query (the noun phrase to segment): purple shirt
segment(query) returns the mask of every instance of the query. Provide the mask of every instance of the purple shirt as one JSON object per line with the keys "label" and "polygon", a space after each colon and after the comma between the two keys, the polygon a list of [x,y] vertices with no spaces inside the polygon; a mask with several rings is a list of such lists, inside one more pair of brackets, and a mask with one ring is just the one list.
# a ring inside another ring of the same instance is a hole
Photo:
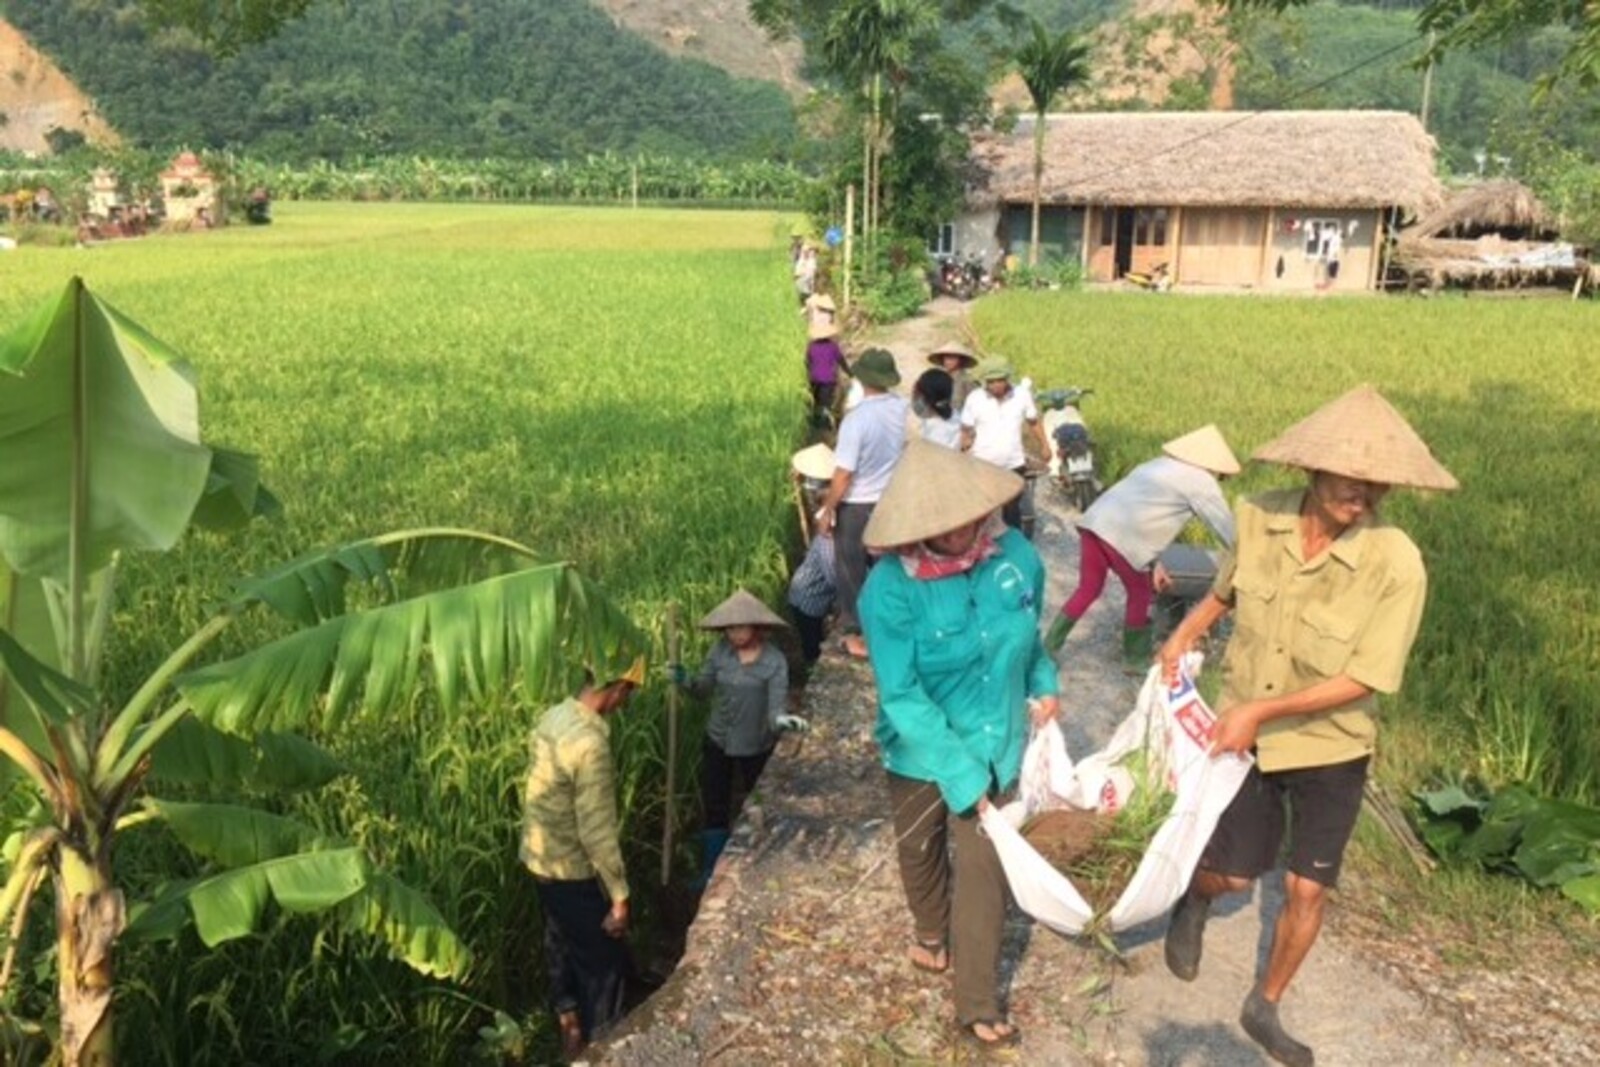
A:
{"label": "purple shirt", "polygon": [[808,342],[806,353],[809,381],[818,384],[836,384],[838,377],[838,371],[845,358],[836,340],[828,338]]}

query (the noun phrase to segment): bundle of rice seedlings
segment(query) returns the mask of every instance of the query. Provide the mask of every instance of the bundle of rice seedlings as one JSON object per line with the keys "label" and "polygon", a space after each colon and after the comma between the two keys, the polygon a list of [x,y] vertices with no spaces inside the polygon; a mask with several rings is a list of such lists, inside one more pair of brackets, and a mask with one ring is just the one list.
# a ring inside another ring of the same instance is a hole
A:
{"label": "bundle of rice seedlings", "polygon": [[1135,785],[1125,805],[1113,815],[1068,809],[1045,812],[1029,820],[1022,828],[1023,837],[1049,862],[1068,877],[1099,917],[1109,911],[1126,887],[1155,834],[1170,813],[1174,800],[1144,752],[1135,752],[1116,764],[1130,773]]}

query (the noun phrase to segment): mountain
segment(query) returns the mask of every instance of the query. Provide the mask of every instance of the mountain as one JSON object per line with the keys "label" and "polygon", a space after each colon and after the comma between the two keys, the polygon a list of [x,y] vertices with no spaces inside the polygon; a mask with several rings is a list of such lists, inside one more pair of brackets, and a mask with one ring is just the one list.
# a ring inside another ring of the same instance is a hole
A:
{"label": "mountain", "polygon": [[56,130],[79,134],[94,144],[116,144],[117,135],[96,110],[94,103],[51,61],[10,25],[0,19],[0,118],[0,150],[41,154],[50,150],[47,135]]}
{"label": "mountain", "polygon": [[801,73],[804,53],[795,42],[773,43],[749,17],[748,0],[595,0],[617,23],[676,56],[701,59],[738,77],[774,82],[793,94],[806,88]]}
{"label": "mountain", "polygon": [[623,27],[588,0],[324,0],[277,37],[227,58],[214,58],[184,31],[151,31],[128,0],[0,0],[0,12],[100,103],[111,123],[135,144],[238,149],[287,160],[386,154],[560,158],[610,151],[718,158],[783,157],[796,140],[793,105],[779,86],[735,77],[699,59],[676,58]]}

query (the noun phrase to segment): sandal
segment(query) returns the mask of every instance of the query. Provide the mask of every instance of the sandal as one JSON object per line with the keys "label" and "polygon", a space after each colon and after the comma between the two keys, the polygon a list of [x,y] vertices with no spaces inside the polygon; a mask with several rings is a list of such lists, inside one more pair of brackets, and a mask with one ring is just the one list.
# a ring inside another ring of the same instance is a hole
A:
{"label": "sandal", "polygon": [[[960,1032],[963,1041],[972,1047],[984,1050],[993,1050],[1016,1047],[1021,1042],[1020,1030],[1004,1019],[981,1019],[961,1025]],[[993,1036],[986,1038],[978,1031],[979,1026],[986,1028]]]}
{"label": "sandal", "polygon": [[914,939],[909,959],[913,967],[928,974],[942,974],[949,969],[949,959],[947,947],[943,939],[925,941],[919,938]]}
{"label": "sandal", "polygon": [[863,660],[868,657],[868,651],[864,638],[858,634],[852,633],[844,636],[840,643],[841,651],[852,659]]}

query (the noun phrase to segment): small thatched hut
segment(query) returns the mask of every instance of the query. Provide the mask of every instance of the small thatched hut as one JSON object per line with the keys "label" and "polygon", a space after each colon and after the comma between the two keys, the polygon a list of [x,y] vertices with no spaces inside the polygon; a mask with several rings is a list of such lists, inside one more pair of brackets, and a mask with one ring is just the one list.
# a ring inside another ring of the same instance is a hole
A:
{"label": "small thatched hut", "polygon": [[1444,238],[1473,239],[1492,234],[1511,240],[1536,240],[1553,238],[1557,232],[1552,216],[1531,189],[1514,180],[1501,179],[1479,182],[1450,190],[1442,206],[1422,218],[1404,232],[1407,238]]}
{"label": "small thatched hut", "polygon": [[[1397,112],[1307,111],[1303,112],[1105,113],[1051,115],[1046,130],[1041,243],[1046,253],[1080,260],[1091,280],[1112,280],[1165,263],[1177,283],[1277,289],[1372,289],[1376,284],[1383,237],[1400,219],[1432,211],[1442,200],[1434,173],[1433,142],[1413,116]],[[966,214],[955,229],[958,252],[1027,255],[1033,187],[1033,130],[1030,118],[1009,133],[976,138]]]}

